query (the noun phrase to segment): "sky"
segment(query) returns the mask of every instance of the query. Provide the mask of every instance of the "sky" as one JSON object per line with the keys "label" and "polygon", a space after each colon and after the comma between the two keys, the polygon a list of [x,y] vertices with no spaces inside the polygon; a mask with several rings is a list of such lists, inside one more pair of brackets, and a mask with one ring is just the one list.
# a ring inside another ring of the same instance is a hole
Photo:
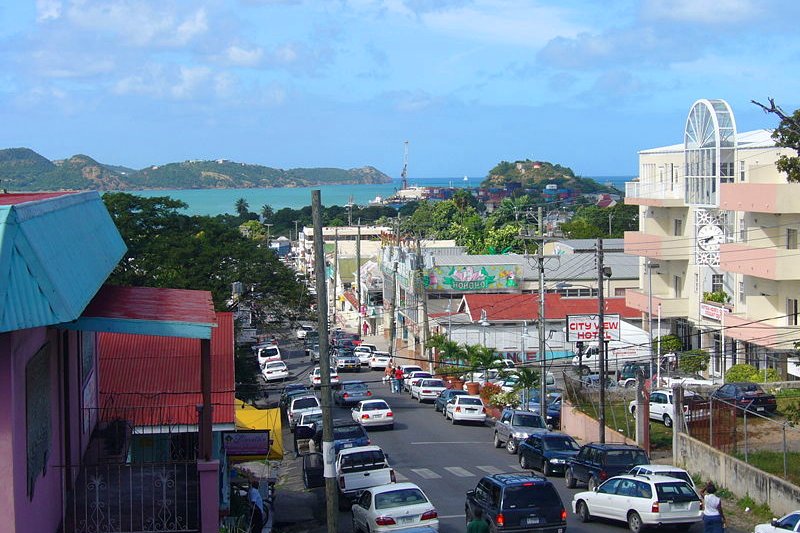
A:
{"label": "sky", "polygon": [[500,161],[543,160],[567,166],[583,177],[637,175],[639,150],[681,142],[686,116],[694,100],[721,97],[732,105],[739,131],[776,127],[778,121],[749,102],[773,97],[788,112],[800,107],[800,1],[788,0],[12,0],[0,3],[0,148],[28,147],[53,160],[83,152],[101,162],[137,168],[182,160],[223,158],[280,168],[373,166],[396,178],[403,167],[404,141],[408,141],[409,178],[483,176]]}

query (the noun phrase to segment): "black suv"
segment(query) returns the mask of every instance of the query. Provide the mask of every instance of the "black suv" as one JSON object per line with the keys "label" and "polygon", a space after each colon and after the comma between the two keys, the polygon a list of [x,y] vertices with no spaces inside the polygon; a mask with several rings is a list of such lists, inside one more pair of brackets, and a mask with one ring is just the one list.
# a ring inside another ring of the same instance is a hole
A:
{"label": "black suv", "polygon": [[580,445],[569,435],[558,432],[531,434],[525,441],[520,444],[518,451],[520,467],[526,470],[539,469],[545,477],[554,474],[563,474],[569,461],[576,456],[580,449]]}
{"label": "black suv", "polygon": [[604,443],[590,443],[581,447],[576,457],[569,461],[565,474],[565,480],[567,488],[574,488],[577,483],[586,483],[589,490],[593,490],[608,478],[625,473],[635,466],[650,463],[648,456],[642,448],[633,445]]}
{"label": "black suv", "polygon": [[521,473],[506,473],[486,476],[480,480],[476,488],[466,493],[465,511],[467,523],[473,519],[477,508],[482,509],[484,518],[489,526],[489,531],[553,533],[563,533],[566,529],[567,512],[555,488],[550,481],[542,477]]}

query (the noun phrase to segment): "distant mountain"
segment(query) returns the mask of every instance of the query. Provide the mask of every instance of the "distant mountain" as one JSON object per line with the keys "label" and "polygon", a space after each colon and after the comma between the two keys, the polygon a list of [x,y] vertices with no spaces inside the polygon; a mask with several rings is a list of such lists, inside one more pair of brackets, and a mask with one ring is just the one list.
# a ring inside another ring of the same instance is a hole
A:
{"label": "distant mountain", "polygon": [[540,161],[525,160],[512,162],[503,161],[490,170],[488,175],[481,184],[482,187],[504,187],[509,183],[520,183],[525,188],[540,188],[552,183],[562,187],[586,193],[597,192],[614,192],[613,188],[603,185],[590,178],[583,178],[575,175],[571,168],[556,164]]}
{"label": "distant mountain", "polygon": [[120,190],[165,189],[248,188],[301,187],[325,184],[362,184],[391,182],[391,177],[370,166],[349,170],[333,168],[303,168],[286,170],[224,160],[203,161],[199,160],[150,166],[140,170],[119,166],[102,164],[85,155],[76,155],[64,160],[51,161],[27,148],[0,149],[0,188],[16,191],[33,190]]}

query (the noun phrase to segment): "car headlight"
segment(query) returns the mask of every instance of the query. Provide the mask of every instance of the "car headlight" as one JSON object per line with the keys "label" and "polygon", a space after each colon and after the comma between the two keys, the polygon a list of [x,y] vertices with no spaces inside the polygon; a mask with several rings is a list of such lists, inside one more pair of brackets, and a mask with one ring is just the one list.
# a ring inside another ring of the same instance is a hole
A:
{"label": "car headlight", "polygon": [[512,434],[515,438],[520,439],[525,439],[529,436],[527,433],[523,432],[513,432]]}
{"label": "car headlight", "polygon": [[563,459],[559,458],[553,458],[548,461],[552,464],[564,464],[567,462]]}

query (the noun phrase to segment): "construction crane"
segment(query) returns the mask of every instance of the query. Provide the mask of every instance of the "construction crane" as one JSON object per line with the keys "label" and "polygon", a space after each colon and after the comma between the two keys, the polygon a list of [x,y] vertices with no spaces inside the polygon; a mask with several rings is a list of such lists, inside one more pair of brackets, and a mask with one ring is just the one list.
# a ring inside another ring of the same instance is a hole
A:
{"label": "construction crane", "polygon": [[408,187],[407,177],[408,161],[408,147],[409,141],[404,141],[404,151],[403,168],[401,174],[401,189],[407,189]]}

